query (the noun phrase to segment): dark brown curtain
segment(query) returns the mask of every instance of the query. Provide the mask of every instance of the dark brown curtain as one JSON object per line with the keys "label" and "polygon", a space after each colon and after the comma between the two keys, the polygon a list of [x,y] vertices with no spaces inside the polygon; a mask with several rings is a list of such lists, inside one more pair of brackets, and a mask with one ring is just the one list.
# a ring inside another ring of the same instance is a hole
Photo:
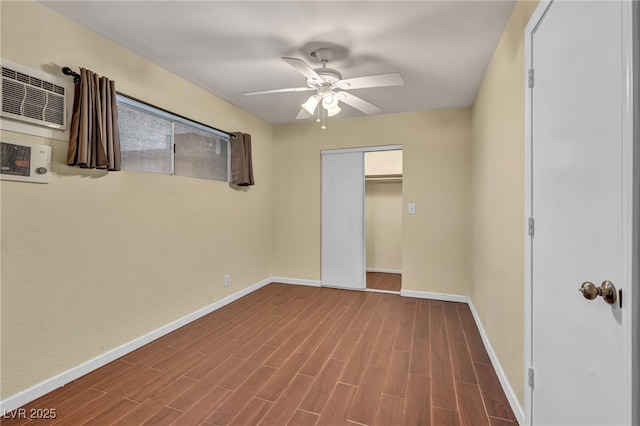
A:
{"label": "dark brown curtain", "polygon": [[101,77],[89,70],[82,68],[80,81],[75,84],[74,106],[70,133],[70,139],[67,164],[73,166],[79,166],[85,168],[96,168],[117,171],[121,169],[121,158],[115,83],[105,77]]}
{"label": "dark brown curtain", "polygon": [[231,183],[241,186],[247,186],[254,185],[254,180],[252,160],[251,135],[239,132],[231,133]]}

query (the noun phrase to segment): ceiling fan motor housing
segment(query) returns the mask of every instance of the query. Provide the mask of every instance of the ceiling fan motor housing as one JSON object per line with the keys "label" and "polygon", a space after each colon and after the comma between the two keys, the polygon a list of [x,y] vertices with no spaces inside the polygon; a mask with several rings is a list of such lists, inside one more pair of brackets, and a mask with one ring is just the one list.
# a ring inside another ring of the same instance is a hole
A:
{"label": "ceiling fan motor housing", "polygon": [[[313,69],[324,81],[324,82],[332,84],[342,79],[342,76],[340,72],[332,68],[324,67]],[[313,82],[310,80],[307,81],[311,83],[315,83],[314,86],[321,82]]]}

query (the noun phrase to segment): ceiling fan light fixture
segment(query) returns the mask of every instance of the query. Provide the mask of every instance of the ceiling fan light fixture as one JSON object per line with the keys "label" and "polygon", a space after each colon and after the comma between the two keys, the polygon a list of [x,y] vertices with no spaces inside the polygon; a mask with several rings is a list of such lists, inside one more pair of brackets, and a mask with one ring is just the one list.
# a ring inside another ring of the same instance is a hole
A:
{"label": "ceiling fan light fixture", "polygon": [[333,92],[329,92],[323,96],[322,103],[324,108],[328,111],[333,109],[337,107],[339,101],[337,95]]}
{"label": "ceiling fan light fixture", "polygon": [[301,105],[301,107],[311,115],[313,115],[315,111],[320,99],[317,94],[313,96],[309,97],[309,98],[306,102]]}
{"label": "ceiling fan light fixture", "polygon": [[328,117],[332,117],[336,115],[341,112],[341,108],[337,105],[336,106],[328,110],[327,113]]}

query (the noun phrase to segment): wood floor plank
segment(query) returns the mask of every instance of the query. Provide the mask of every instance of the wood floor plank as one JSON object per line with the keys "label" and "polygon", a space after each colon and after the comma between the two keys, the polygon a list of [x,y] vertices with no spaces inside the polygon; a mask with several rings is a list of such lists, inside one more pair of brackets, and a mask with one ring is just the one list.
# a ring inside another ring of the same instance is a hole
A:
{"label": "wood floor plank", "polygon": [[76,380],[81,386],[94,387],[103,380],[112,377],[117,376],[121,377],[128,374],[127,370],[135,368],[133,364],[126,362],[119,358],[118,360],[114,361],[83,376]]}
{"label": "wood floor plank", "polygon": [[382,392],[388,395],[404,398],[406,394],[408,376],[410,359],[410,353],[393,349],[392,352],[386,374]]}
{"label": "wood floor plank", "polygon": [[275,335],[280,329],[271,326],[267,328],[257,336],[233,353],[232,356],[243,359],[247,359],[263,346],[265,345],[266,341]]}
{"label": "wood floor plank", "polygon": [[155,382],[163,377],[163,373],[158,370],[153,369],[143,365],[139,365],[135,370],[126,370],[130,373],[125,376],[120,376],[117,380],[105,381],[92,388],[108,392],[112,392],[117,389],[119,392],[126,396],[132,395],[143,387]]}
{"label": "wood floor plank", "polygon": [[345,366],[345,362],[333,359],[330,359],[318,376],[305,398],[300,405],[300,409],[315,413],[320,414],[328,401],[341,373]]}
{"label": "wood floor plank", "polygon": [[421,375],[409,374],[407,390],[405,401],[405,410],[403,424],[406,426],[427,426],[431,425],[431,389],[430,378]]}
{"label": "wood floor plank", "polygon": [[481,395],[480,390],[477,384],[473,384],[462,382],[456,382],[456,386],[461,426],[489,426],[489,422],[487,414],[484,407]]}
{"label": "wood floor plank", "polygon": [[91,425],[104,424],[112,424],[132,411],[140,405],[140,404],[127,399],[123,399],[110,406],[106,407],[105,411],[97,412],[94,416],[88,415],[81,424]]}
{"label": "wood floor plank", "polygon": [[114,392],[110,392],[103,395],[78,409],[68,415],[61,416],[61,420],[54,422],[58,426],[75,426],[83,423],[86,419],[96,414],[94,413],[104,407],[112,406],[118,403],[122,400],[122,396]]}
{"label": "wood floor plank", "polygon": [[485,405],[487,413],[490,416],[512,421],[516,421],[515,416],[505,395],[496,373],[491,365],[480,363],[475,363],[474,365],[477,375],[480,388]]}
{"label": "wood floor plank", "polygon": [[356,317],[351,325],[351,328],[359,329],[363,330],[367,324],[370,318],[374,311],[376,306],[380,299],[380,294],[376,293],[368,292],[367,297]]}
{"label": "wood floor plank", "polygon": [[165,425],[170,425],[180,417],[183,413],[177,410],[168,407],[164,407],[142,425],[152,425],[156,426]]}
{"label": "wood floor plank", "polygon": [[284,366],[276,371],[273,375],[259,391],[256,396],[270,401],[274,401],[279,397],[296,375],[309,357],[309,355],[296,352],[292,355]]}
{"label": "wood floor plank", "polygon": [[305,396],[315,380],[311,377],[302,375],[297,375],[278,400],[273,405],[263,418],[260,420],[260,424],[267,425],[286,425],[293,416],[302,400]]}
{"label": "wood floor plank", "polygon": [[275,368],[281,368],[287,360],[291,355],[300,345],[308,336],[302,332],[298,332],[291,335],[289,339],[279,347],[264,364]]}
{"label": "wood floor plank", "polygon": [[431,378],[432,400],[432,405],[435,407],[445,408],[457,411],[458,408],[456,398],[456,394],[454,385],[452,368],[450,361],[437,358],[431,358]]}
{"label": "wood floor plank", "polygon": [[175,424],[184,425],[194,425],[199,424],[205,420],[221,402],[225,400],[232,392],[232,391],[218,387],[215,387],[208,392],[186,411],[180,415]]}
{"label": "wood floor plank", "polygon": [[359,387],[349,413],[348,420],[364,424],[371,424],[376,413],[379,400],[381,395],[384,382],[385,372],[382,368],[370,366],[368,366],[365,371],[362,381]]}
{"label": "wood floor plank", "polygon": [[393,348],[393,342],[396,335],[389,333],[381,333],[378,338],[372,350],[368,363],[369,365],[379,367],[385,369],[390,359],[390,355]]}
{"label": "wood floor plank", "polygon": [[[76,411],[105,395],[105,393],[91,388],[88,388],[55,405],[50,407],[56,409],[56,414],[61,421],[66,417],[71,416]],[[46,406],[40,408],[47,408]]]}
{"label": "wood floor plank", "polygon": [[[322,424],[358,426],[375,424],[406,425],[473,425],[512,426],[517,423],[491,364],[468,304],[406,298],[390,294],[270,284],[34,401],[21,408],[56,408],[58,425],[94,424],[103,425],[177,424],[225,425],[286,424]],[[1,418],[3,426],[50,424],[45,421]]]}
{"label": "wood floor plank", "polygon": [[[416,311],[416,302],[408,298],[404,302],[399,329],[398,329],[394,347],[396,349],[404,351],[410,351],[411,349],[414,331]],[[409,303],[410,300],[415,303]]]}
{"label": "wood floor plank", "polygon": [[383,297],[392,297],[389,300],[389,308],[387,313],[384,319],[383,325],[381,329],[381,333],[389,333],[395,335],[398,331],[401,321],[402,314],[404,303],[404,299],[385,294]]}
{"label": "wood floor plank", "polygon": [[238,414],[231,422],[229,426],[239,426],[256,425],[259,421],[266,413],[272,405],[271,402],[256,398],[253,398]]}
{"label": "wood floor plank", "polygon": [[263,364],[268,365],[265,361],[273,354],[276,349],[276,347],[262,346],[256,353],[247,360],[243,362],[239,361],[238,366],[221,380],[218,385],[223,388],[231,390],[235,390],[245,381]]}
{"label": "wood floor plank", "polygon": [[378,409],[372,425],[381,426],[398,425],[402,425],[403,420],[404,398],[382,394],[378,405]]}
{"label": "wood floor plank", "polygon": [[316,377],[320,372],[337,346],[337,342],[334,338],[326,337],[316,349],[307,361],[300,371],[301,374]]}
{"label": "wood floor plank", "polygon": [[146,380],[146,378],[139,380],[138,387],[136,391],[125,394],[128,398],[139,402],[143,402],[152,397],[178,378],[182,376],[203,358],[202,354],[194,353],[192,357],[185,361],[183,365],[179,365],[168,371],[164,372],[154,379],[150,381]]}
{"label": "wood floor plank", "polygon": [[350,409],[356,393],[357,388],[343,383],[338,383],[335,388],[326,406],[316,424],[316,426],[334,426],[344,424],[347,420],[349,409]]}
{"label": "wood floor plank", "polygon": [[317,422],[320,416],[307,412],[298,410],[294,414],[290,421],[287,424],[287,426],[314,426]]}
{"label": "wood floor plank", "polygon": [[429,339],[430,321],[430,304],[429,300],[425,299],[416,299],[416,316],[414,328],[414,338]]}
{"label": "wood floor plank", "polygon": [[324,339],[347,308],[345,305],[336,305],[328,314],[318,326],[314,329],[296,350],[301,353],[312,354]]}
{"label": "wood floor plank", "polygon": [[359,342],[365,345],[369,345],[373,346],[378,337],[384,321],[384,318],[371,318],[363,330],[361,336],[360,334]]}
{"label": "wood floor plank", "polygon": [[219,351],[215,354],[206,356],[199,362],[187,370],[184,374],[185,376],[199,380],[208,375],[214,370],[216,370],[218,366],[226,361],[235,351],[230,348],[222,351]]}
{"label": "wood floor plank", "polygon": [[357,329],[349,328],[345,333],[334,351],[331,356],[331,358],[344,361],[347,361],[360,337],[362,330]]}
{"label": "wood floor plank", "polygon": [[262,366],[252,375],[235,391],[205,419],[208,422],[220,425],[224,425],[232,421],[235,416],[240,412],[264,385],[278,371],[272,367]]}
{"label": "wood floor plank", "polygon": [[459,315],[465,336],[466,341],[470,351],[473,362],[485,363],[486,364],[492,364],[483,343],[475,321],[468,305],[462,303],[457,306]]}
{"label": "wood floor plank", "polygon": [[358,386],[360,383],[364,374],[366,366],[368,365],[369,358],[373,349],[373,346],[357,343],[345,367],[339,381],[350,385]]}
{"label": "wood floor plank", "polygon": [[452,302],[444,302],[444,310],[447,333],[448,338],[450,343],[459,343],[466,344],[465,339],[461,321],[458,314],[458,309],[457,307],[458,303]]}
{"label": "wood floor plank", "polygon": [[242,364],[242,360],[235,358],[228,358],[220,364],[216,366],[210,366],[211,370],[191,387],[173,399],[167,404],[171,407],[182,411],[186,411],[198,401],[202,395],[207,393],[210,389],[214,387],[230,372]]}
{"label": "wood floor plank", "polygon": [[120,426],[129,425],[140,425],[152,417],[172,400],[194,384],[195,380],[183,376],[179,378],[164,389],[138,406],[138,407],[113,424]]}
{"label": "wood floor plank", "polygon": [[430,327],[431,349],[431,358],[450,359],[449,353],[448,340],[445,322],[443,303],[431,301],[430,310]]}
{"label": "wood floor plank", "polygon": [[451,355],[451,360],[454,377],[454,380],[468,383],[477,384],[477,381],[472,361],[468,351],[467,345],[463,343],[450,343]]}
{"label": "wood floor plank", "polygon": [[414,338],[412,344],[411,349],[410,372],[412,374],[427,376],[430,376],[430,358],[431,360],[430,342],[428,339]]}
{"label": "wood floor plank", "polygon": [[122,363],[122,368],[118,370],[108,370],[112,372],[96,381],[86,382],[86,387],[90,387],[107,392],[113,388],[121,385],[122,380],[126,380],[134,376],[138,377],[142,374],[145,374],[149,369],[149,367],[143,363],[135,364],[128,364]]}
{"label": "wood floor plank", "polygon": [[433,407],[433,414],[432,425],[436,426],[460,426],[459,413],[456,411],[447,409],[439,407]]}

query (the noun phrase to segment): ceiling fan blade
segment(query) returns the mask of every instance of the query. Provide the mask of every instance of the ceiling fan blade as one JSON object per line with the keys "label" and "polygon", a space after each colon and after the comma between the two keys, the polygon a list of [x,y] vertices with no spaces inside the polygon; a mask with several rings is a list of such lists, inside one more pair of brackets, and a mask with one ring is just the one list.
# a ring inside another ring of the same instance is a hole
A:
{"label": "ceiling fan blade", "polygon": [[338,96],[341,101],[350,106],[366,114],[371,115],[376,114],[382,111],[381,109],[374,105],[358,97],[347,92],[339,92]]}
{"label": "ceiling fan blade", "polygon": [[354,89],[378,87],[393,86],[397,86],[404,85],[404,80],[401,74],[396,72],[397,73],[391,73],[357,77],[349,79],[345,79],[337,82],[336,86],[346,90]]}
{"label": "ceiling fan blade", "polygon": [[296,58],[282,57],[282,59],[302,74],[308,79],[322,81],[322,79],[307,63],[302,60]]}
{"label": "ceiling fan blade", "polygon": [[257,91],[243,92],[243,95],[248,96],[267,94],[275,93],[296,92],[308,91],[315,90],[315,89],[307,87],[298,87],[296,88],[291,88],[275,89],[263,90]]}

